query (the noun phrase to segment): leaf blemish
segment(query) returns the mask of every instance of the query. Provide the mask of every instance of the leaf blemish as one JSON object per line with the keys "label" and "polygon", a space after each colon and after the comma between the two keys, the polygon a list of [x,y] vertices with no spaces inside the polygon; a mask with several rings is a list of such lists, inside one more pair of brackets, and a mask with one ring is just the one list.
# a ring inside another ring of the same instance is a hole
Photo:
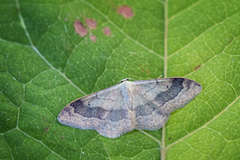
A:
{"label": "leaf blemish", "polygon": [[109,27],[105,27],[104,29],[103,27],[103,32],[106,36],[110,36],[111,34],[111,29]]}
{"label": "leaf blemish", "polygon": [[89,38],[94,42],[96,42],[96,36],[94,35],[90,35]]}
{"label": "leaf blemish", "polygon": [[79,20],[75,20],[74,25],[75,28],[75,32],[79,34],[81,36],[79,37],[83,37],[86,36],[88,32],[86,28]]}
{"label": "leaf blemish", "polygon": [[85,21],[86,23],[90,30],[91,29],[95,29],[97,25],[97,24],[96,20],[87,18],[85,18]]}
{"label": "leaf blemish", "polygon": [[200,68],[201,66],[202,65],[199,65],[193,69],[196,70]]}
{"label": "leaf blemish", "polygon": [[124,18],[130,18],[134,15],[131,8],[128,6],[125,5],[118,8],[118,13],[124,16]]}

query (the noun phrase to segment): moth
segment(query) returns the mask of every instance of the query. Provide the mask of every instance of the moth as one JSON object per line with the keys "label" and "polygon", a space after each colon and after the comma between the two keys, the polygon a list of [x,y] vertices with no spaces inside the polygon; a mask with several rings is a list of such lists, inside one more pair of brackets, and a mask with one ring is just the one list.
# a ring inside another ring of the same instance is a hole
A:
{"label": "moth", "polygon": [[164,125],[165,125],[171,113],[176,110],[183,107],[201,92],[202,86],[198,83],[192,80],[185,78],[175,77],[177,78],[167,78],[147,80],[131,81],[127,79],[122,80],[121,83],[78,99],[70,103],[62,110],[58,116],[58,121],[62,124],[81,129],[94,129],[101,135],[111,138],[115,138],[127,132],[129,132],[135,129],[152,130],[160,129]]}

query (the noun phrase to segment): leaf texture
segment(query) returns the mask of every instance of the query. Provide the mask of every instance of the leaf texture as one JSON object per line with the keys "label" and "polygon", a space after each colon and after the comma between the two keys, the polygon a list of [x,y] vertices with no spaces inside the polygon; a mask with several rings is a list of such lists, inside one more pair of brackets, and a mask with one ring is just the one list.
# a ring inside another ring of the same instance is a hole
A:
{"label": "leaf texture", "polygon": [[[0,159],[124,159],[233,159],[240,159],[240,125],[240,37],[240,0],[235,0],[180,0],[158,0],[146,1],[129,0],[125,1],[117,0],[112,1],[96,0],[48,0],[44,1],[16,0],[0,0],[0,17]],[[203,87],[202,92],[185,107],[172,113],[165,127],[156,131],[135,130],[115,139],[110,139],[99,135],[95,130],[81,130],[62,125],[57,120],[57,116],[64,107],[72,101],[83,96],[117,84],[121,79],[130,78],[137,80],[144,80],[156,78],[162,75],[164,77],[184,77],[192,79],[200,83]],[[87,30],[87,35],[81,36],[76,30],[74,23],[77,19]],[[96,21],[96,27],[87,25],[86,19],[92,19]]]}

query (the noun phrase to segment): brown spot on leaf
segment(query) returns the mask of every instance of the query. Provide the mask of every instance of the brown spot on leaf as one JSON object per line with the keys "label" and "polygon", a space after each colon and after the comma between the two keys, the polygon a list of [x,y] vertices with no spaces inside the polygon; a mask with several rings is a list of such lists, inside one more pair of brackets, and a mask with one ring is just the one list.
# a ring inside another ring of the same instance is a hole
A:
{"label": "brown spot on leaf", "polygon": [[110,36],[111,34],[111,29],[109,27],[105,27],[104,29],[103,27],[103,32],[106,36]]}
{"label": "brown spot on leaf", "polygon": [[46,132],[50,129],[47,128],[45,128],[45,132]]}
{"label": "brown spot on leaf", "polygon": [[148,70],[141,69],[141,71],[149,74],[151,72]]}
{"label": "brown spot on leaf", "polygon": [[87,25],[90,29],[95,29],[97,25],[97,24],[96,20],[87,18],[85,18],[85,21]]}
{"label": "brown spot on leaf", "polygon": [[94,35],[90,35],[89,38],[94,42],[96,42],[96,36]]}
{"label": "brown spot on leaf", "polygon": [[199,65],[193,69],[196,70],[200,68],[201,66],[202,65]]}
{"label": "brown spot on leaf", "polygon": [[133,15],[132,9],[129,7],[125,5],[126,6],[122,6],[118,8],[118,13],[122,15],[126,18],[131,18]]}
{"label": "brown spot on leaf", "polygon": [[78,20],[75,20],[74,25],[75,29],[75,33],[76,32],[82,37],[86,36],[88,31],[87,30],[85,26]]}
{"label": "brown spot on leaf", "polygon": [[171,140],[172,137],[169,137],[168,140]]}

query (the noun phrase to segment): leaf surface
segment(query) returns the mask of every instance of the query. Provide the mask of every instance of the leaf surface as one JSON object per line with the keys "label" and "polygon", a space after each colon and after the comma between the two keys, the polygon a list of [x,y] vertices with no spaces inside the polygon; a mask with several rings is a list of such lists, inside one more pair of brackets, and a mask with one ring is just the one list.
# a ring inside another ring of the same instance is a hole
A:
{"label": "leaf surface", "polygon": [[[125,1],[117,0],[112,1],[88,0],[51,0],[47,1],[13,0],[1,0],[0,15],[0,159],[163,159],[240,159],[240,153],[240,63],[240,21],[240,1],[236,0],[223,1],[211,0],[168,0],[164,1],[130,0]],[[172,113],[165,127],[156,131],[143,131],[135,130],[115,139],[110,139],[99,135],[96,131],[75,129],[61,124],[56,120],[57,116],[64,107],[73,100],[116,84],[123,78],[144,79],[153,79],[161,76],[165,77],[187,77],[200,83],[203,87],[202,92],[185,107]],[[81,37],[75,30],[74,23],[78,19],[87,29],[87,35]],[[118,10],[122,5],[130,8],[133,14],[127,17]],[[97,24],[96,28],[87,27],[86,18],[95,20]],[[109,27],[111,31],[110,35],[104,32],[104,27]],[[96,36],[96,42],[92,40],[90,34]]]}

